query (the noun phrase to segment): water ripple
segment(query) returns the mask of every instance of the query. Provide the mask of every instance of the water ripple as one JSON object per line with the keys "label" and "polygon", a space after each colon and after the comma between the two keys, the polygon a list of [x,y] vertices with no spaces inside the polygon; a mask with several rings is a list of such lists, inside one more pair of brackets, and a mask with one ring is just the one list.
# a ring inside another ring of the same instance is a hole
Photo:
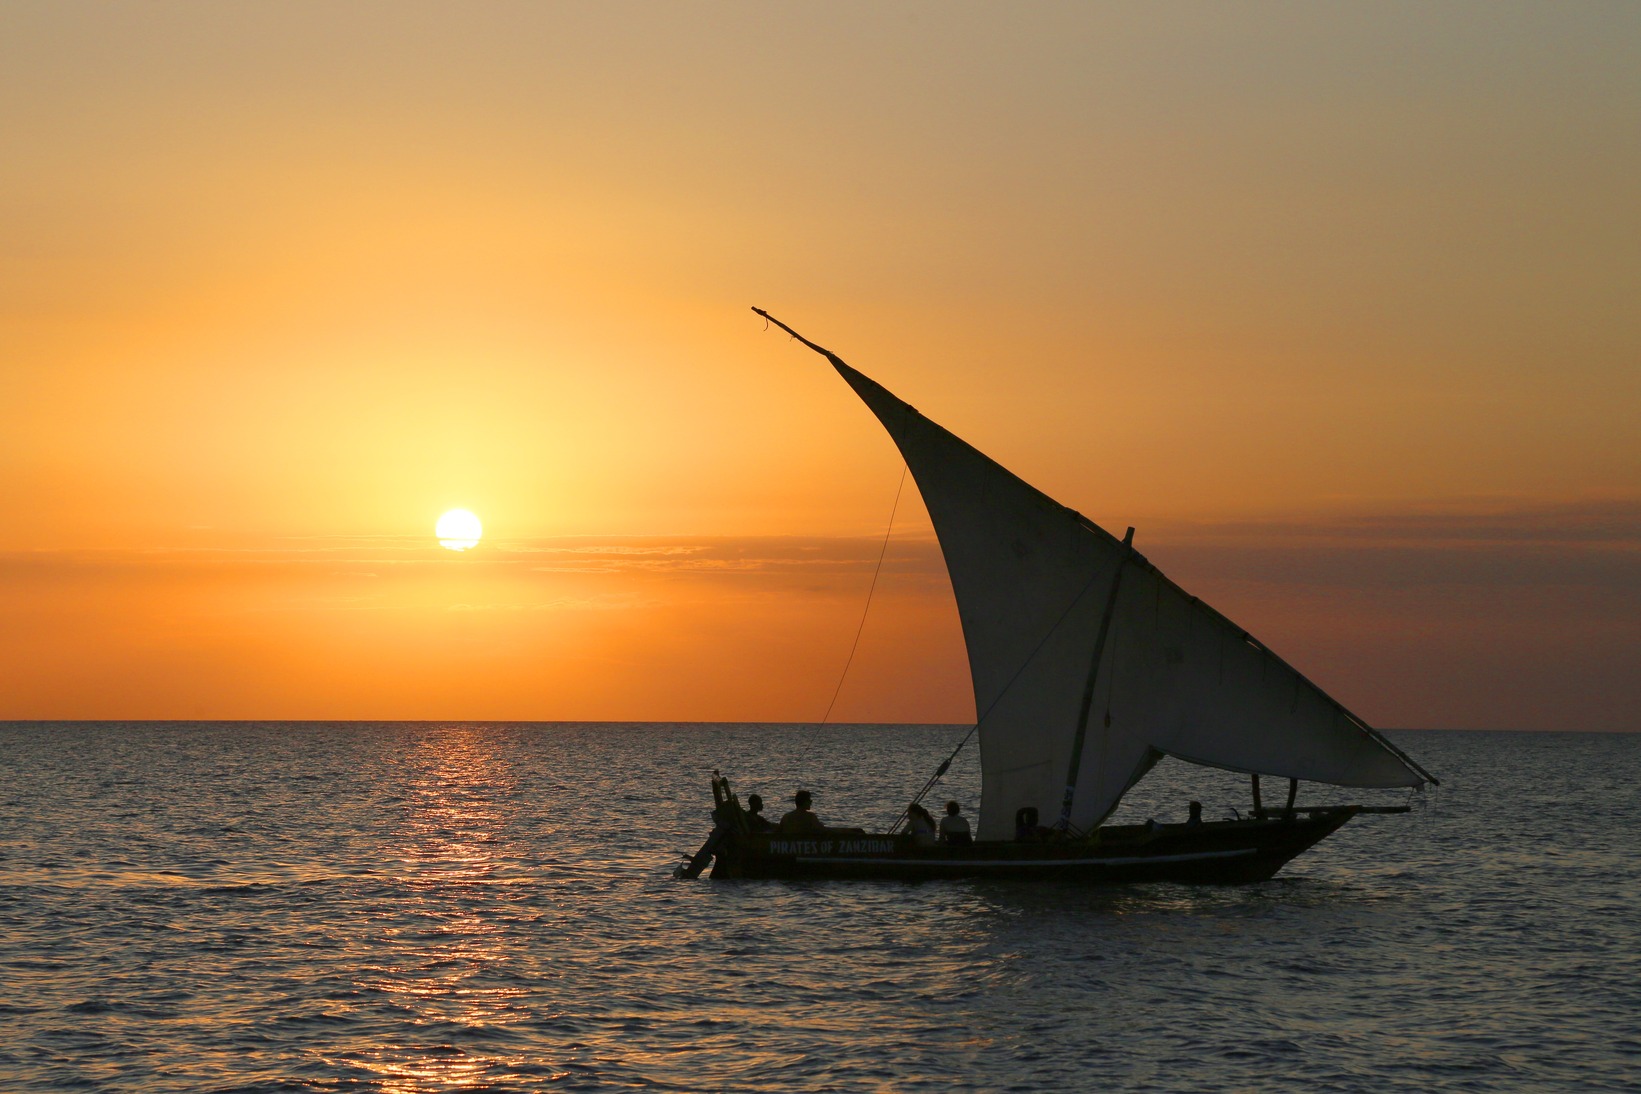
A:
{"label": "water ripple", "polygon": [[[1641,737],[1421,733],[1403,742],[1450,781],[1435,802],[1406,817],[1361,818],[1269,884],[1223,889],[938,882],[920,884],[676,883],[666,871],[705,835],[709,768],[729,765],[740,788],[777,801],[804,784],[827,818],[873,825],[944,751],[951,732],[921,727],[114,724],[0,726],[0,1024],[0,1089],[117,1091],[964,1090],[1302,1091],[1628,1089],[1641,1063],[1641,927],[1638,923]],[[1241,780],[1163,765],[1124,809],[1171,819],[1195,796],[1215,815],[1243,805]],[[946,794],[976,800],[977,773],[955,768]]]}

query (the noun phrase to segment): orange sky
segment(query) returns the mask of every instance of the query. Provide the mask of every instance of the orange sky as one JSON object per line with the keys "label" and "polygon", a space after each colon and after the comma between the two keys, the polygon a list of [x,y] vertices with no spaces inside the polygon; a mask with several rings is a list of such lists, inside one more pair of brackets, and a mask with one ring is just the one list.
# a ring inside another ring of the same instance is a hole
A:
{"label": "orange sky", "polygon": [[[888,438],[824,364],[749,314],[765,306],[1047,491],[1136,541],[1170,575],[1232,616],[1370,721],[1386,726],[1641,729],[1641,202],[1641,10],[1629,5],[768,5],[11,5],[0,17],[0,382],[0,717],[296,717],[814,720],[825,710],[853,635],[900,470]],[[973,716],[954,609],[916,497],[903,504],[885,575],[835,719],[960,721]],[[485,518],[487,541],[467,556],[437,549],[432,522],[458,504]]]}

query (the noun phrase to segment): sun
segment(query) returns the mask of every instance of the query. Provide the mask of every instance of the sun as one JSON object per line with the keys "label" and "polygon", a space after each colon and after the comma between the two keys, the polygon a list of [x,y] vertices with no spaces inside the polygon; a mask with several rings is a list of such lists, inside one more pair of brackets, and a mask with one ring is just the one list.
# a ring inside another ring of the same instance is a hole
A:
{"label": "sun", "polygon": [[475,514],[465,509],[452,509],[439,517],[434,530],[441,546],[459,552],[475,547],[482,536],[482,524]]}

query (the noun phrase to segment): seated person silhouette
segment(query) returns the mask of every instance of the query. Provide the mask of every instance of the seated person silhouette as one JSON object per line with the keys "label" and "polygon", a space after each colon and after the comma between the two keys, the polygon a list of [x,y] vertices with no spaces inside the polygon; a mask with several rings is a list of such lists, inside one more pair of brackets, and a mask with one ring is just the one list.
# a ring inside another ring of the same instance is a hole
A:
{"label": "seated person silhouette", "polygon": [[942,841],[951,846],[966,846],[972,844],[972,836],[969,824],[965,818],[960,815],[960,807],[957,801],[949,801],[946,806],[946,816],[940,820],[939,829]]}
{"label": "seated person silhouette", "polygon": [[752,833],[763,833],[773,831],[776,827],[775,823],[762,815],[763,801],[760,795],[753,794],[748,797],[746,821],[748,830]]}
{"label": "seated person silhouette", "polygon": [[783,834],[826,834],[826,829],[824,825],[810,808],[813,796],[806,790],[799,790],[794,797],[795,808],[784,815],[779,823],[778,831]]}
{"label": "seated person silhouette", "polygon": [[934,817],[920,804],[914,803],[908,807],[907,830],[911,837],[914,846],[931,846],[937,844],[937,827]]}

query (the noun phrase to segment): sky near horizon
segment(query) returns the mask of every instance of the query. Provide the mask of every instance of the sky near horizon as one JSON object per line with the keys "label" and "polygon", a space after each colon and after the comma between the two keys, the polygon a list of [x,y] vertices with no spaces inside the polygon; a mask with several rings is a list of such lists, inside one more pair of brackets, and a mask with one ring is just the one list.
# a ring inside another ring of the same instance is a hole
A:
{"label": "sky near horizon", "polygon": [[[1216,606],[1370,722],[1383,727],[1641,730],[1641,6],[1588,2],[1519,4],[147,4],[7,3],[0,14],[0,609],[0,718],[361,718],[811,721],[826,711],[859,621],[901,471],[888,437],[825,363],[749,312],[761,305],[1033,483],[1135,543],[1177,582]],[[962,638],[928,520],[909,485],[835,720],[972,721]],[[436,546],[434,520],[458,505],[484,518],[485,541],[462,555]]]}

